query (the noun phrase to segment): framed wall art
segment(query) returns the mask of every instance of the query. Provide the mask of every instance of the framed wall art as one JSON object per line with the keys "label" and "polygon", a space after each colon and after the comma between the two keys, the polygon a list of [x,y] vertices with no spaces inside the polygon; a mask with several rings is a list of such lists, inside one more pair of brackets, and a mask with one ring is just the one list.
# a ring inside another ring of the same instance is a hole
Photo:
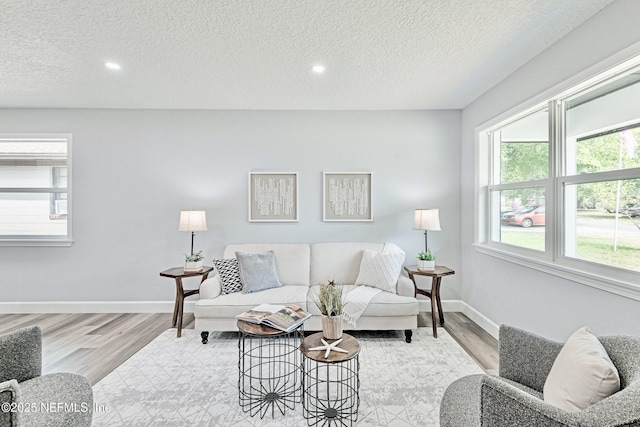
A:
{"label": "framed wall art", "polygon": [[323,172],[323,221],[372,221],[372,174],[368,172]]}
{"label": "framed wall art", "polygon": [[249,172],[249,222],[293,222],[298,221],[298,176],[296,172]]}

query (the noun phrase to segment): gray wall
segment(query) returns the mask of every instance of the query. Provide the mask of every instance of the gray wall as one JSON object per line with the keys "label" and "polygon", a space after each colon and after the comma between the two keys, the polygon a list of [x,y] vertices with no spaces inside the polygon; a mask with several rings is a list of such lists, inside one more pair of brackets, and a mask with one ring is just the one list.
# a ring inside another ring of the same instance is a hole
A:
{"label": "gray wall", "polygon": [[[622,297],[476,252],[472,246],[474,235],[472,215],[462,215],[462,299],[497,324],[509,323],[562,341],[579,326],[590,325],[595,334],[624,333],[640,335],[640,302]],[[637,18],[640,14],[640,2],[633,0],[618,0],[464,109],[462,115],[462,156],[461,160],[462,180],[461,204],[463,212],[473,212],[475,181],[475,139],[474,128],[626,48],[640,40],[640,28],[637,24]]]}
{"label": "gray wall", "polygon": [[[225,243],[243,242],[393,241],[406,251],[408,263],[424,245],[422,232],[412,230],[413,208],[439,207],[443,232],[430,232],[430,245],[437,253],[439,262],[457,269],[460,265],[460,170],[460,111],[331,112],[239,111],[18,109],[0,111],[0,133],[63,132],[73,133],[74,211],[74,243],[72,247],[0,247],[0,290],[3,302],[58,301],[174,301],[173,281],[158,276],[159,271],[181,264],[190,244],[189,233],[177,231],[180,209],[203,209],[207,212],[209,231],[196,233],[195,248],[204,250],[207,260],[220,256]],[[299,223],[249,223],[247,217],[249,170],[299,172]],[[326,223],[322,221],[322,171],[371,171],[373,175],[373,223]],[[459,299],[460,276],[451,276],[443,286],[443,299]]]}

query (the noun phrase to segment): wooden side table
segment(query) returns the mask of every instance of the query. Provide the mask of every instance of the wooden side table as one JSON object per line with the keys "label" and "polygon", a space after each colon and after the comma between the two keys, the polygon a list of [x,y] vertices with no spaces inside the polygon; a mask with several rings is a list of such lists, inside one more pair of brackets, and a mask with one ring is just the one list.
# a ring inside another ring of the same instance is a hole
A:
{"label": "wooden side table", "polygon": [[[437,339],[436,306],[438,311],[440,324],[444,326],[444,317],[440,295],[440,288],[442,277],[455,274],[455,271],[445,266],[436,266],[434,271],[423,271],[418,269],[415,265],[412,266],[405,266],[404,268],[413,282],[415,290],[414,295],[420,294],[429,297],[431,301],[431,311],[433,332],[433,336]],[[416,283],[415,278],[416,274],[418,276],[427,276],[432,278],[431,292],[419,288]]]}
{"label": "wooden side table", "polygon": [[205,266],[201,271],[193,272],[185,272],[183,267],[177,267],[166,270],[160,273],[160,276],[165,277],[174,278],[176,285],[176,298],[174,306],[172,327],[177,327],[177,338],[181,337],[184,299],[189,296],[196,294],[199,294],[199,289],[184,291],[182,280],[184,278],[202,276],[200,283],[201,283],[208,278],[208,275],[214,268]]}

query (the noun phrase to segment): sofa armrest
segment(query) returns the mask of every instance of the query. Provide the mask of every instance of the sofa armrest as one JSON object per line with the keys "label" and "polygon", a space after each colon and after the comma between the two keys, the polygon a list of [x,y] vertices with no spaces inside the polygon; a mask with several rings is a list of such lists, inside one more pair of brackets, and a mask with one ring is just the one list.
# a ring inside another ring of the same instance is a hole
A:
{"label": "sofa armrest", "polygon": [[499,335],[499,373],[500,377],[506,378],[529,387],[540,392],[543,391],[544,384],[554,362],[563,345],[523,330],[501,324]]}
{"label": "sofa armrest", "polygon": [[219,274],[216,272],[213,277],[210,277],[204,281],[200,284],[199,299],[212,299],[216,298],[221,294],[222,290],[222,286]]}
{"label": "sofa armrest", "polygon": [[414,297],[415,295],[415,287],[412,281],[405,275],[401,274],[398,279],[397,284],[397,294],[401,296],[405,296]]}
{"label": "sofa armrest", "polygon": [[41,375],[42,363],[42,340],[41,329],[37,326],[23,328],[0,336],[0,383],[13,379],[17,380],[19,383]]}
{"label": "sofa armrest", "polygon": [[482,379],[480,405],[482,426],[508,426],[547,427],[577,425],[578,414],[567,412],[546,403],[542,400],[496,377],[485,375]]}

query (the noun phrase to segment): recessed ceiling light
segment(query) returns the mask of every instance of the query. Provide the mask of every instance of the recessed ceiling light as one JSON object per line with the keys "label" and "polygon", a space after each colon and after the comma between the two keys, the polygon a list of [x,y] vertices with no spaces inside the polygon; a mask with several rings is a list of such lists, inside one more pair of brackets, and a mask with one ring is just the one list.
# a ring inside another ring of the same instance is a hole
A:
{"label": "recessed ceiling light", "polygon": [[317,64],[312,67],[312,71],[316,74],[321,74],[325,72],[325,66],[321,64]]}
{"label": "recessed ceiling light", "polygon": [[113,70],[120,70],[121,68],[122,67],[118,64],[113,62],[105,62],[105,66],[110,69]]}

